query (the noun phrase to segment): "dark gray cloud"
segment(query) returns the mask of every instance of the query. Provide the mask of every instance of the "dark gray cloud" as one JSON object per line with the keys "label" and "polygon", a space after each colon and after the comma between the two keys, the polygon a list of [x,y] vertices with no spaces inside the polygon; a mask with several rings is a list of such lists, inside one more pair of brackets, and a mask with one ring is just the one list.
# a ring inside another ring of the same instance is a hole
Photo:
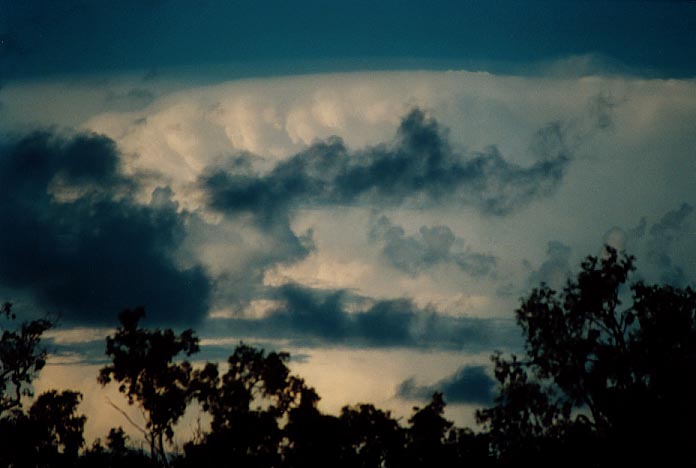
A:
{"label": "dark gray cloud", "polygon": [[4,143],[0,148],[0,185],[3,189],[0,208],[4,222],[0,234],[0,281],[3,285],[28,294],[42,307],[49,311],[61,313],[67,322],[113,322],[121,308],[143,305],[147,308],[150,323],[164,322],[174,324],[194,323],[207,312],[210,287],[209,278],[200,267],[181,269],[172,257],[184,237],[184,215],[179,214],[170,189],[161,187],[154,191],[149,205],[139,204],[131,197],[137,184],[122,175],[119,165],[119,155],[113,142],[105,137],[94,135],[78,135],[67,139],[46,133],[36,133],[18,140]]}
{"label": "dark gray cloud", "polygon": [[603,241],[607,245],[636,256],[640,266],[637,276],[641,281],[666,283],[676,287],[684,287],[694,282],[694,258],[693,240],[696,236],[696,219],[693,206],[688,203],[683,203],[677,208],[666,212],[653,224],[649,225],[646,216],[642,217],[634,227],[626,229],[615,226],[605,233]]}
{"label": "dark gray cloud", "polygon": [[382,251],[384,255],[394,267],[414,276],[428,269],[440,264],[453,264],[470,275],[480,277],[494,274],[496,265],[496,258],[491,255],[473,252],[468,249],[462,250],[455,247],[456,236],[448,226],[421,226],[417,236],[407,236],[401,226],[395,225],[385,216],[381,216],[371,223],[369,235],[371,239],[383,243]]}
{"label": "dark gray cloud", "polygon": [[[547,245],[547,257],[543,263],[529,274],[527,283],[529,287],[537,287],[542,283],[544,283],[553,289],[560,290],[565,284],[567,279],[570,277],[572,269],[570,264],[571,248],[560,241],[550,241]],[[532,265],[527,264],[529,269]]]}
{"label": "dark gray cloud", "polygon": [[298,345],[321,345],[329,343],[349,346],[446,348],[474,351],[488,350],[495,346],[510,348],[519,344],[519,333],[513,321],[490,319],[444,316],[429,308],[420,308],[408,299],[372,300],[356,296],[345,290],[326,290],[314,289],[295,284],[290,284],[267,291],[267,297],[278,301],[278,306],[262,319],[248,319],[240,318],[221,321],[215,332],[222,334],[254,335],[263,338],[284,338],[293,340]]}
{"label": "dark gray cloud", "polygon": [[103,365],[110,362],[105,353],[105,348],[106,336],[110,333],[105,333],[104,337],[86,342],[74,343],[57,343],[53,338],[42,338],[42,343],[53,358],[49,360],[48,365]]}
{"label": "dark gray cloud", "polygon": [[313,230],[309,229],[303,232],[294,232],[290,225],[290,221],[286,216],[280,216],[265,225],[257,234],[259,245],[244,238],[235,231],[239,224],[246,227],[245,223],[227,222],[223,225],[212,226],[197,216],[192,216],[187,225],[187,245],[193,252],[192,256],[196,258],[196,248],[209,246],[234,251],[243,251],[242,260],[233,258],[229,267],[219,260],[222,270],[214,277],[211,303],[242,316],[252,300],[264,297],[268,290],[264,283],[264,277],[269,270],[278,265],[289,265],[302,260],[316,249]]}
{"label": "dark gray cloud", "polygon": [[483,405],[489,405],[493,400],[496,381],[488,375],[484,366],[464,366],[452,375],[432,385],[418,385],[413,377],[405,380],[397,387],[397,396],[401,398],[423,400],[431,398],[434,392],[442,392],[446,401],[450,403],[461,403]]}
{"label": "dark gray cloud", "polygon": [[[458,152],[451,147],[446,130],[420,110],[416,109],[404,117],[393,142],[355,151],[349,150],[338,136],[314,144],[305,150],[281,162],[268,173],[262,174],[215,169],[200,179],[212,207],[230,214],[251,214],[264,224],[293,208],[338,205],[430,207],[441,203],[473,206],[486,215],[505,215],[541,197],[551,194],[560,182],[571,159],[570,154],[560,141],[544,143],[545,152],[553,148],[554,154],[545,154],[532,166],[523,167],[506,160],[494,146],[477,153]],[[558,127],[554,132],[557,141],[564,130]]]}
{"label": "dark gray cloud", "polygon": [[659,268],[661,272],[660,280],[669,284],[680,287],[686,286],[689,280],[678,260],[674,258],[674,247],[676,243],[685,238],[696,239],[696,222],[693,215],[694,207],[684,202],[679,208],[668,212],[656,223],[650,227],[647,246],[648,250],[648,261]]}
{"label": "dark gray cloud", "polygon": [[645,217],[642,217],[639,222],[635,227],[631,228],[627,231],[626,236],[629,242],[637,241],[639,239],[643,238],[646,232],[647,221]]}
{"label": "dark gray cloud", "polygon": [[637,250],[646,233],[647,227],[647,222],[646,217],[642,217],[637,225],[629,229],[625,230],[618,226],[615,226],[609,229],[603,236],[603,244],[611,247],[619,251],[625,251],[634,254],[638,253]]}
{"label": "dark gray cloud", "polygon": [[684,234],[690,227],[690,219],[691,215],[694,211],[693,207],[687,203],[683,203],[678,209],[667,212],[661,219],[650,228],[650,234],[655,237],[658,237],[668,243],[672,242],[678,237]]}

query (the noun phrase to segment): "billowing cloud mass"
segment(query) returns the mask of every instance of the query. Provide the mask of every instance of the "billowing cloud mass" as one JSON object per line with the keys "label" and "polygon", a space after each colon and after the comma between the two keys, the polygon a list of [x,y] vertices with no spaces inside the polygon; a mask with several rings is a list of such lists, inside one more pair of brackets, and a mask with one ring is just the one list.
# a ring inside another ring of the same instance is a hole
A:
{"label": "billowing cloud mass", "polygon": [[104,424],[87,438],[105,436],[116,415],[94,388],[96,367],[103,361],[103,336],[112,332],[119,310],[142,305],[148,310],[144,327],[193,327],[201,338],[200,359],[223,360],[240,340],[303,356],[291,364],[336,412],[346,403],[375,402],[405,421],[414,406],[438,391],[473,423],[472,407],[490,403],[495,389],[487,357],[495,349],[518,353],[523,342],[514,320],[515,307],[541,282],[560,290],[588,255],[602,255],[604,243],[637,256],[636,280],[696,287],[696,131],[696,47],[695,2],[643,2],[636,8],[615,2],[548,2],[432,0],[427,7],[416,1],[355,2],[230,2],[163,0],[84,1],[0,0],[0,288],[0,301],[11,301],[19,314],[59,313],[63,319],[44,341],[64,364],[43,370],[62,386],[84,384],[86,405]]}
{"label": "billowing cloud mass", "polygon": [[[78,328],[79,339],[56,335],[46,341],[65,361],[98,364],[102,340],[122,307],[144,304],[148,311],[147,326],[194,326],[203,339],[201,359],[224,359],[240,340],[304,355],[301,371],[336,411],[346,402],[375,401],[405,417],[413,404],[440,390],[466,423],[473,423],[471,407],[490,403],[492,384],[484,361],[495,348],[517,352],[523,342],[512,317],[519,300],[542,281],[559,288],[587,254],[600,254],[604,242],[637,255],[641,279],[692,285],[695,272],[693,183],[696,103],[693,82],[603,77],[527,77],[458,72],[385,72],[236,81],[192,87],[150,74],[103,81],[8,83],[1,90],[0,135],[30,135],[23,138],[1,137],[0,178],[7,194],[0,207],[8,222],[0,237],[0,288],[4,299],[63,313],[62,329]],[[82,133],[68,137],[29,130],[68,127]],[[390,356],[376,363],[374,355]]]}
{"label": "billowing cloud mass", "polygon": [[502,320],[444,316],[431,308],[420,308],[408,299],[378,300],[360,297],[343,290],[322,290],[294,284],[287,284],[267,292],[272,299],[262,318],[234,318],[222,321],[216,328],[219,333],[230,333],[246,336],[250,334],[261,337],[290,339],[296,346],[336,345],[382,347],[410,347],[456,349],[476,352],[485,349],[495,343],[504,348],[518,346],[519,333],[511,321]]}
{"label": "billowing cloud mass", "polygon": [[441,380],[433,385],[418,385],[413,377],[405,380],[397,387],[397,396],[402,398],[409,399],[425,400],[430,398],[434,392],[442,392],[445,399],[448,403],[462,403],[480,405],[489,405],[493,401],[496,382],[488,374],[484,366],[473,365],[462,367],[454,374]]}
{"label": "billowing cloud mass", "polygon": [[246,164],[231,170],[216,170],[202,177],[201,183],[208,193],[211,206],[230,214],[252,214],[265,224],[293,208],[340,205],[401,206],[429,207],[437,203],[472,205],[485,214],[504,215],[537,198],[548,195],[557,187],[571,158],[569,151],[564,145],[562,129],[554,125],[550,136],[543,135],[543,158],[527,167],[508,162],[494,146],[485,151],[469,154],[453,150],[445,133],[435,119],[427,117],[423,111],[415,109],[403,118],[393,143],[379,145],[352,152],[339,137],[313,144],[305,150],[279,163],[268,174],[250,173]]}
{"label": "billowing cloud mass", "polygon": [[693,240],[696,235],[696,219],[693,206],[688,203],[682,203],[676,208],[668,210],[659,216],[654,223],[650,224],[644,215],[635,226],[625,229],[616,226],[607,231],[604,237],[604,243],[620,250],[624,250],[636,256],[639,263],[639,276],[642,280],[650,282],[662,282],[677,287],[696,286],[694,278],[696,257],[696,253],[693,248]]}
{"label": "billowing cloud mass", "polygon": [[662,271],[660,280],[678,287],[684,287],[690,282],[681,265],[671,257],[676,243],[683,239],[689,239],[693,242],[696,231],[696,221],[693,215],[694,207],[684,202],[679,208],[668,212],[656,223],[649,230],[648,251],[648,260]]}
{"label": "billowing cloud mass", "polygon": [[566,281],[571,275],[572,268],[570,263],[571,253],[572,249],[567,245],[559,241],[551,241],[547,243],[546,258],[540,266],[529,274],[528,283],[527,287],[535,287],[542,283],[544,283],[553,289],[559,290],[563,287]]}
{"label": "billowing cloud mass", "polygon": [[153,191],[149,205],[138,204],[131,198],[136,182],[123,176],[119,169],[119,155],[114,142],[105,137],[89,134],[64,137],[47,133],[35,133],[18,140],[4,142],[0,148],[0,184],[3,188],[0,209],[6,222],[0,232],[0,280],[4,285],[29,294],[45,311],[63,314],[64,320],[91,323],[113,321],[117,313],[125,307],[145,305],[153,323],[195,323],[207,312],[210,280],[200,266],[180,266],[173,257],[185,234],[184,219],[178,212],[169,188],[159,188]]}
{"label": "billowing cloud mass", "polygon": [[383,243],[382,252],[386,259],[396,268],[414,276],[428,269],[440,264],[453,264],[471,276],[479,276],[494,275],[496,263],[496,258],[491,255],[474,252],[469,249],[457,250],[453,249],[455,241],[460,241],[448,226],[421,226],[417,236],[407,236],[401,226],[395,225],[385,216],[381,216],[372,223],[370,230],[370,239]]}
{"label": "billowing cloud mass", "polygon": [[[404,116],[392,141],[352,151],[338,136],[317,141],[303,150],[280,160],[266,170],[259,170],[259,156],[241,153],[203,171],[198,183],[205,195],[206,207],[224,215],[225,223],[239,225],[251,222],[262,238],[271,240],[269,246],[245,263],[244,270],[228,271],[218,280],[217,297],[224,298],[225,308],[243,309],[257,296],[265,294],[261,282],[266,272],[275,265],[302,261],[315,247],[312,229],[298,233],[291,226],[301,210],[327,210],[344,207],[378,210],[407,208],[421,211],[446,207],[470,206],[484,216],[500,217],[508,215],[538,199],[550,196],[560,184],[573,153],[566,141],[579,138],[571,124],[553,123],[536,133],[533,150],[537,160],[525,166],[505,160],[495,146],[479,151],[455,150],[449,139],[447,130],[421,110],[415,109]],[[369,228],[372,241],[381,245],[384,258],[395,268],[412,277],[440,265],[451,266],[474,278],[495,277],[497,259],[492,254],[478,252],[456,237],[451,228],[440,225],[422,226],[417,237],[407,236],[385,219]]]}

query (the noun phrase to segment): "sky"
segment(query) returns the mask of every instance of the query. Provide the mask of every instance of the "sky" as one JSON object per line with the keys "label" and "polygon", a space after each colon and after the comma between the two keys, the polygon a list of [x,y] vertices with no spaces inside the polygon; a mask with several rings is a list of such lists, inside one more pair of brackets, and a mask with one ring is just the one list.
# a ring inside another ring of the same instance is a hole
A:
{"label": "sky", "polygon": [[[524,345],[513,316],[521,298],[542,282],[560,289],[587,255],[601,255],[605,244],[637,256],[636,280],[694,287],[696,268],[696,157],[696,63],[696,2],[580,1],[221,2],[198,0],[20,2],[0,0],[0,182],[5,194],[0,200],[0,294],[26,316],[59,313],[61,323],[45,340],[54,355],[36,384],[37,391],[55,387],[82,390],[88,437],[103,437],[121,416],[104,399],[126,405],[114,388],[97,386],[96,373],[104,361],[104,337],[115,330],[120,309],[145,305],[147,327],[195,328],[203,346],[195,361],[224,360],[240,341],[292,353],[291,368],[319,391],[322,410],[336,413],[343,405],[367,401],[407,419],[413,405],[423,405],[434,391],[444,391],[448,416],[461,425],[474,426],[473,410],[490,405],[496,390],[489,357],[493,351],[520,352]],[[182,422],[182,435],[194,423],[195,413]]]}

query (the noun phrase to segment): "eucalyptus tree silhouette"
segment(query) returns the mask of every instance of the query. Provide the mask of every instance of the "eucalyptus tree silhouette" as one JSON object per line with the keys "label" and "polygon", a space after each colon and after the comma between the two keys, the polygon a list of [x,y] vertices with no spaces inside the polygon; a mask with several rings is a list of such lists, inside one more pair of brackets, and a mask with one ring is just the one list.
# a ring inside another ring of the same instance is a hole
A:
{"label": "eucalyptus tree silhouette", "polygon": [[498,353],[493,358],[500,391],[494,407],[479,411],[476,416],[488,431],[493,448],[503,461],[559,462],[589,466],[651,462],[677,466],[695,460],[691,449],[695,434],[696,396],[696,295],[690,288],[680,289],[666,285],[649,286],[639,282],[627,284],[634,267],[634,259],[607,246],[602,257],[587,257],[576,279],[570,280],[560,294],[543,284],[525,298],[515,315],[526,339],[526,356],[506,358]]}
{"label": "eucalyptus tree silhouette", "polygon": [[77,413],[77,407],[82,397],[81,393],[68,390],[62,391],[51,390],[41,394],[34,400],[27,412],[22,409],[25,397],[33,397],[32,383],[46,364],[47,352],[41,345],[41,339],[44,333],[55,325],[54,321],[46,318],[24,322],[15,327],[11,325],[17,318],[10,303],[5,303],[0,309],[1,330],[0,343],[0,466],[62,466],[77,461],[78,451],[84,442],[83,431],[86,417]]}
{"label": "eucalyptus tree silhouette", "polygon": [[453,459],[454,453],[451,445],[447,443],[449,432],[453,427],[453,423],[444,417],[445,404],[442,393],[435,392],[429,404],[422,408],[414,407],[414,414],[409,420],[410,426],[408,430],[408,467],[424,467],[439,466],[446,467],[453,466]]}
{"label": "eucalyptus tree silhouette", "polygon": [[32,396],[31,382],[46,364],[47,351],[39,346],[42,334],[54,326],[54,322],[48,319],[38,319],[20,324],[18,328],[14,329],[9,326],[16,318],[10,303],[5,303],[0,308],[0,319],[3,323],[0,327],[2,334],[0,338],[0,417],[9,410],[21,407],[23,396]]}
{"label": "eucalyptus tree silhouette", "polygon": [[289,441],[288,446],[285,451],[284,466],[290,468],[316,468],[328,466],[339,468],[347,468],[342,452],[344,435],[339,418],[332,415],[322,414],[316,405],[320,399],[319,395],[311,388],[304,388],[300,393],[299,404],[289,411],[285,434]]}
{"label": "eucalyptus tree silhouette", "polygon": [[199,350],[198,339],[190,328],[177,336],[171,329],[161,330],[157,329],[151,330],[139,328],[139,323],[146,313],[142,307],[132,310],[126,309],[119,314],[120,325],[113,336],[108,336],[106,340],[106,354],[112,358],[112,363],[102,368],[97,379],[104,386],[113,380],[119,384],[119,391],[125,394],[130,404],[137,403],[143,411],[146,418],[145,428],[139,427],[149,444],[152,459],[164,466],[169,465],[164,443],[165,438],[170,442],[174,436],[173,426],[183,415],[190,400],[189,387],[193,371],[189,361],[174,362],[176,357],[183,353],[188,357]]}
{"label": "eucalyptus tree silhouette", "polygon": [[77,414],[77,407],[82,397],[80,393],[68,390],[59,392],[55,390],[51,390],[38,396],[26,413],[16,408],[0,420],[0,466],[15,467],[63,467],[74,466],[78,459],[78,451],[84,443],[83,432],[86,416]]}
{"label": "eucalyptus tree silhouette", "polygon": [[388,468],[405,466],[404,448],[406,444],[406,432],[391,415],[389,411],[383,411],[370,404],[360,404],[355,406],[347,406],[342,409],[339,419],[343,430],[343,454],[347,466],[355,468],[374,468],[381,467]]}
{"label": "eucalyptus tree silhouette", "polygon": [[192,397],[199,401],[203,409],[212,416],[210,431],[200,441],[187,444],[185,449],[189,466],[226,466],[265,467],[279,466],[282,454],[284,435],[281,425],[291,408],[297,406],[302,392],[307,390],[303,380],[291,374],[287,365],[289,353],[266,352],[242,343],[237,346],[227,361],[228,370],[220,376],[217,364],[207,363],[205,367],[194,372],[190,388]]}

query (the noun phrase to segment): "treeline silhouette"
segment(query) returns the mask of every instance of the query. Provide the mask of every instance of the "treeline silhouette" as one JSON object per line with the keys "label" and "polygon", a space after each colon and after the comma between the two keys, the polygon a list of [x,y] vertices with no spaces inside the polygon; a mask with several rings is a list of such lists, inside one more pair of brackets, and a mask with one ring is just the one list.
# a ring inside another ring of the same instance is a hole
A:
{"label": "treeline silhouette", "polygon": [[[344,407],[339,415],[323,414],[318,408],[319,395],[288,368],[289,355],[239,344],[222,369],[214,362],[197,369],[184,359],[199,351],[199,341],[194,332],[141,328],[144,309],[125,310],[119,314],[119,327],[105,342],[110,363],[101,369],[97,380],[103,385],[114,382],[132,405],[137,405],[146,419],[143,426],[128,420],[147,442],[146,449],[135,447],[121,427],[113,428],[105,438],[86,446],[83,435],[86,416],[78,414],[79,392],[51,390],[38,396],[28,408],[23,407],[24,396],[31,396],[31,383],[45,365],[47,355],[40,345],[41,335],[54,324],[45,318],[12,326],[16,319],[9,303],[1,309],[5,323],[0,341],[0,467],[234,467],[267,468],[337,467],[341,468],[503,466],[680,466],[694,464],[696,427],[696,295],[692,289],[628,282],[635,260],[608,247],[601,257],[587,257],[578,273],[560,292],[541,285],[524,298],[515,316],[526,340],[523,356],[492,355],[499,392],[492,407],[476,411],[482,431],[458,428],[445,418],[443,394],[435,393],[428,405],[415,409],[406,424],[368,403]],[[177,451],[170,449],[175,427],[189,405],[196,403],[210,416],[210,427],[199,431]]]}

